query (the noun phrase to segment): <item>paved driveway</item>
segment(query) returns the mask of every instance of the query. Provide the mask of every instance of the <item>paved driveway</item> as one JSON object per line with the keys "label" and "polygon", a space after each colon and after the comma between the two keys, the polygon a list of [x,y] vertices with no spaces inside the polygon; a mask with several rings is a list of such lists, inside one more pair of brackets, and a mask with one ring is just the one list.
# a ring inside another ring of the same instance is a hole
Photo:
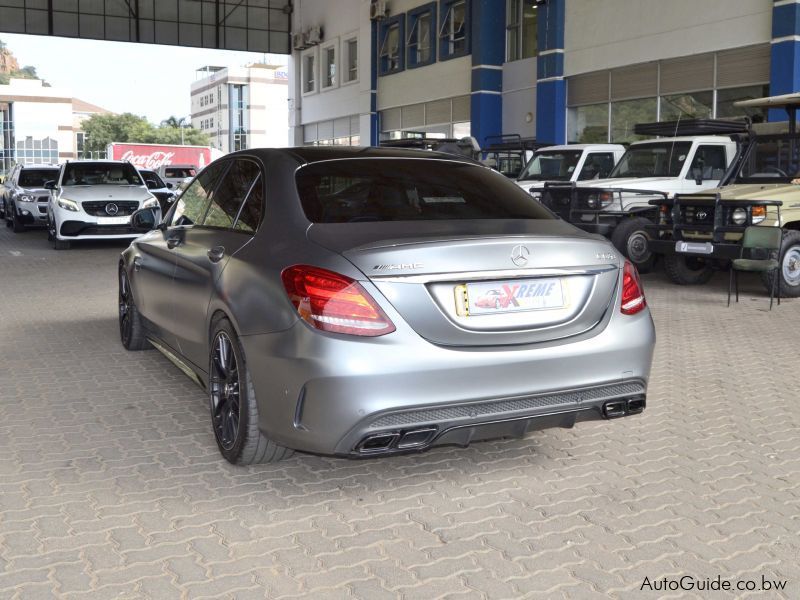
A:
{"label": "paved driveway", "polygon": [[0,226],[0,598],[379,598],[709,597],[709,592],[656,590],[684,576],[762,587],[762,580],[789,580],[787,589],[771,597],[800,598],[800,387],[798,383],[800,301],[786,301],[772,312],[757,281],[745,279],[742,303],[728,310],[724,304],[725,275],[700,288],[675,288],[659,273],[644,278],[659,336],[647,410],[639,417],[534,433],[525,439],[477,443],[467,449],[442,448],[420,455],[358,461],[298,455],[283,463],[249,468],[230,467],[218,454],[209,425],[204,394],[156,351],[127,353],[117,339],[115,268],[121,244],[84,245],[69,251],[52,251],[41,231],[14,234]]}

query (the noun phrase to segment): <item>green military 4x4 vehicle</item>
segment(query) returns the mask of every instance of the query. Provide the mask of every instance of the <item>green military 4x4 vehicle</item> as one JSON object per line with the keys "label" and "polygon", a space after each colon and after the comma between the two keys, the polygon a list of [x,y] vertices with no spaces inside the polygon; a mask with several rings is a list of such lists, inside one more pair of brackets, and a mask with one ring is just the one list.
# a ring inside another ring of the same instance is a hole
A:
{"label": "green military 4x4 vehicle", "polygon": [[[652,253],[663,255],[665,272],[673,282],[684,285],[705,283],[710,279],[715,268],[727,266],[729,260],[740,256],[740,241],[745,228],[751,225],[764,226],[780,226],[783,230],[783,240],[779,258],[779,294],[784,297],[800,297],[800,134],[796,129],[795,113],[800,103],[800,93],[739,102],[739,106],[786,109],[789,114],[789,123],[767,123],[754,125],[734,162],[717,189],[697,194],[679,194],[670,199],[650,202],[659,207],[657,223],[648,228],[649,237],[648,246]],[[772,286],[774,274],[763,274],[764,287],[769,290]]]}

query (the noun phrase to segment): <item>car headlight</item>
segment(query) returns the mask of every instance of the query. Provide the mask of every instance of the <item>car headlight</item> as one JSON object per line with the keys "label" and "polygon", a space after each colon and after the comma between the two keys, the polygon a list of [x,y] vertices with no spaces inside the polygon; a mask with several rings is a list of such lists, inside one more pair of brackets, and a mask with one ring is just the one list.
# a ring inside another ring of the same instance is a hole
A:
{"label": "car headlight", "polygon": [[147,200],[142,204],[141,208],[143,208],[158,207],[159,205],[158,200],[154,197]]}
{"label": "car headlight", "polygon": [[752,223],[756,224],[760,223],[765,220],[767,211],[765,206],[753,206],[752,209]]}
{"label": "car headlight", "polygon": [[69,199],[59,198],[57,201],[59,207],[69,211],[75,212],[79,212],[79,205],[74,201]]}
{"label": "car headlight", "polygon": [[747,216],[746,210],[743,208],[737,208],[733,211],[731,219],[735,225],[742,225],[746,222]]}
{"label": "car headlight", "polygon": [[18,201],[23,202],[33,202],[35,199],[35,197],[31,195],[23,194],[19,196],[18,197]]}
{"label": "car headlight", "polygon": [[587,206],[591,209],[602,208],[607,206],[611,204],[613,200],[613,192],[599,192],[601,193],[589,195],[587,199]]}

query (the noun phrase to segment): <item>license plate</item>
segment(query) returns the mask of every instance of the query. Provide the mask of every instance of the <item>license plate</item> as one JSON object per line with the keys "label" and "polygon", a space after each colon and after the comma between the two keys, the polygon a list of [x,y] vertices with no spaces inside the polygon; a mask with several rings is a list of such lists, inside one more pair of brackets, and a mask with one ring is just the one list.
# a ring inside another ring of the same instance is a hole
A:
{"label": "license plate", "polygon": [[129,216],[124,216],[122,217],[98,217],[97,221],[99,225],[120,225],[127,224],[131,221]]}
{"label": "license plate", "polygon": [[677,241],[675,247],[675,251],[679,253],[708,254],[712,254],[714,249],[712,243],[708,242],[703,243],[697,242],[691,242]]}
{"label": "license plate", "polygon": [[465,315],[469,316],[539,310],[548,310],[562,308],[567,304],[562,280],[557,278],[530,279],[471,283],[456,288],[456,296],[463,292]]}

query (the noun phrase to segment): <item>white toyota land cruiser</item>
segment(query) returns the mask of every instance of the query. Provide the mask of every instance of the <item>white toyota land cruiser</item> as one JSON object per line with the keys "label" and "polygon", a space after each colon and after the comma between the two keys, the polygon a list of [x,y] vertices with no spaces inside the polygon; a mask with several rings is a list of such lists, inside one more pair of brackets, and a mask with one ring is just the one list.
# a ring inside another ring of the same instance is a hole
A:
{"label": "white toyota land cruiser", "polygon": [[158,205],[158,200],[148,190],[137,169],[130,162],[114,161],[74,161],[63,164],[56,180],[47,182],[45,187],[51,191],[48,209],[48,235],[56,249],[67,249],[73,240],[111,239],[126,239],[138,237],[141,233],[130,227],[130,216],[138,209]]}

